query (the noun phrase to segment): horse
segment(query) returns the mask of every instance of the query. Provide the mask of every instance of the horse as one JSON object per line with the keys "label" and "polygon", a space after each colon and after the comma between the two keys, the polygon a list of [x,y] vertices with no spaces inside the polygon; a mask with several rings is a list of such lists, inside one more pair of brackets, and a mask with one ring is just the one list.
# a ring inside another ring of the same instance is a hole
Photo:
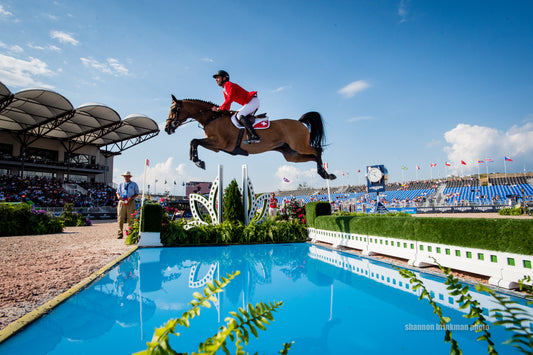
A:
{"label": "horse", "polygon": [[198,158],[198,145],[215,152],[223,151],[232,155],[242,155],[257,154],[269,151],[277,151],[283,154],[286,161],[291,162],[300,162],[315,161],[317,165],[317,173],[324,179],[336,179],[336,175],[328,173],[324,168],[321,156],[323,151],[324,131],[321,115],[317,112],[310,112],[303,114],[299,120],[289,119],[271,120],[269,128],[257,130],[257,133],[260,137],[260,142],[252,144],[242,144],[244,129],[237,128],[231,121],[231,117],[234,112],[223,111],[219,112],[211,111],[215,103],[194,99],[177,100],[172,94],[172,104],[166,124],[165,130],[169,135],[174,133],[179,126],[196,120],[204,129],[206,138],[200,139],[192,139],[190,143],[190,159],[199,167],[205,170],[205,162]]}

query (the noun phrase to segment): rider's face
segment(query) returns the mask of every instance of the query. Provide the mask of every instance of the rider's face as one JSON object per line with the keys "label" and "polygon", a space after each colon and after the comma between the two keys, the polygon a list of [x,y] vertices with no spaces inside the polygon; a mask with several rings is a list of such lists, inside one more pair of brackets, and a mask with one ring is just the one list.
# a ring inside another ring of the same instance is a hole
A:
{"label": "rider's face", "polygon": [[221,76],[215,76],[215,79],[217,83],[217,85],[222,86],[223,86],[223,77]]}

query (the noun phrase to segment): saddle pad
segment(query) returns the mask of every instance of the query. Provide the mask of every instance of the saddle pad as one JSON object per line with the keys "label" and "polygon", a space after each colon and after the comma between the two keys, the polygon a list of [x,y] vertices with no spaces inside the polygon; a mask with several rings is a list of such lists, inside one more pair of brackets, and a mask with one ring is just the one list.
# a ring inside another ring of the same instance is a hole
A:
{"label": "saddle pad", "polygon": [[[255,120],[253,126],[256,129],[266,129],[270,127],[270,120],[265,116],[264,116],[260,118],[255,118]],[[231,118],[232,123],[239,129],[244,128],[238,121],[235,113]]]}

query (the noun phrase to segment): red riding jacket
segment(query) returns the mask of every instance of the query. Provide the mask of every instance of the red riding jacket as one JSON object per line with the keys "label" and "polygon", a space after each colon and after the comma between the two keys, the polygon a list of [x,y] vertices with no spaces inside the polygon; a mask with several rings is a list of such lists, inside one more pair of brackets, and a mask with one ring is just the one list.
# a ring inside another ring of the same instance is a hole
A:
{"label": "red riding jacket", "polygon": [[220,107],[221,110],[229,111],[231,107],[232,102],[236,102],[243,106],[251,101],[252,98],[257,95],[257,91],[248,92],[237,84],[227,81],[224,85],[223,92],[225,100],[223,104]]}

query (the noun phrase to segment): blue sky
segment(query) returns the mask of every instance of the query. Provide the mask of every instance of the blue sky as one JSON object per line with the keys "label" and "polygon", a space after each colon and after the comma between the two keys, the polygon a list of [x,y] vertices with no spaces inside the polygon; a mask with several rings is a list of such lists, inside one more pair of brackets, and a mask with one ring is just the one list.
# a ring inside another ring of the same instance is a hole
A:
{"label": "blue sky", "polygon": [[[324,119],[328,143],[323,158],[338,177],[330,186],[364,183],[364,170],[367,165],[383,164],[388,168],[390,181],[398,181],[442,177],[446,174],[475,174],[479,171],[517,173],[533,170],[533,5],[530,1],[358,1],[200,1],[20,1],[0,0],[0,80],[13,92],[30,87],[45,87],[64,95],[76,107],[88,102],[98,102],[113,107],[123,118],[132,113],[144,114],[163,126],[168,115],[172,94],[179,98],[195,98],[222,103],[222,92],[211,75],[220,69],[228,70],[232,80],[247,89],[259,91],[262,112],[267,112],[271,118],[298,118],[307,111],[319,111]],[[272,152],[246,157],[211,152],[200,148],[199,157],[206,161],[207,170],[201,170],[188,160],[189,140],[203,137],[203,131],[196,124],[188,124],[169,136],[163,131],[156,137],[115,157],[114,181],[119,181],[123,170],[131,170],[136,181],[141,182],[145,159],[151,160],[147,184],[158,178],[157,191],[162,191],[164,179],[170,192],[183,193],[182,181],[212,181],[216,176],[218,163],[224,165],[225,186],[234,178],[240,182],[242,164],[247,164],[256,192],[294,189],[300,184],[325,188],[326,182],[317,176],[315,163],[286,163],[280,153]],[[479,164],[478,159],[491,158],[494,162]],[[514,161],[504,164],[505,155]]]}

